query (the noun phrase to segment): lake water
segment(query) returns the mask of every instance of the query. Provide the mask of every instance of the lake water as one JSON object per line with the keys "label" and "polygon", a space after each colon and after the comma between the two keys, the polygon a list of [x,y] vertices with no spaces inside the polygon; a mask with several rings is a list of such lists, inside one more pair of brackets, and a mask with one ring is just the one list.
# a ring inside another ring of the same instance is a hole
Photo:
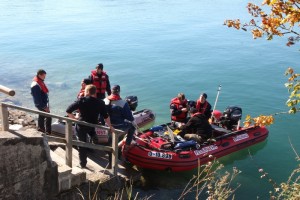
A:
{"label": "lake water", "polygon": [[[2,0],[0,6],[0,84],[16,89],[16,96],[11,98],[14,102],[33,109],[32,98],[30,94],[30,83],[37,70],[43,67],[47,72],[46,82],[50,90],[50,101],[52,113],[64,115],[66,107],[74,101],[79,90],[81,79],[87,77],[96,64],[102,62],[110,77],[111,84],[120,84],[122,96],[138,95],[139,103],[138,109],[147,108],[152,109],[157,115],[156,124],[168,122],[170,118],[169,111],[169,100],[183,91],[188,99],[197,99],[202,92],[206,92],[212,106],[215,101],[218,85],[223,85],[216,108],[222,111],[229,105],[242,106],[244,118],[247,114],[254,116],[279,112],[289,109],[284,105],[289,94],[284,86],[286,78],[283,74],[287,67],[292,66],[299,73],[299,47],[285,47],[285,38],[268,41],[264,39],[253,40],[249,32],[237,31],[223,26],[223,20],[239,18],[243,20],[249,19],[246,8],[246,2],[241,0],[196,0],[168,1],[156,0],[148,1],[128,0],[124,1],[98,0],[83,1],[33,0],[28,1],[14,0]],[[271,186],[266,179],[261,179],[257,168],[264,168],[275,181],[284,182],[297,164],[294,153],[289,142],[289,137],[296,150],[300,152],[299,115],[278,115],[274,125],[269,128],[270,134],[266,142],[220,159],[225,165],[225,170],[231,170],[233,166],[243,171],[235,180],[242,185],[236,192],[236,199],[266,199]],[[195,171],[180,173],[173,173],[149,171],[144,171],[145,185],[137,190],[145,194],[156,194],[152,199],[176,199]],[[8,98],[4,94],[0,94],[0,98]],[[253,158],[249,157],[249,150]]]}

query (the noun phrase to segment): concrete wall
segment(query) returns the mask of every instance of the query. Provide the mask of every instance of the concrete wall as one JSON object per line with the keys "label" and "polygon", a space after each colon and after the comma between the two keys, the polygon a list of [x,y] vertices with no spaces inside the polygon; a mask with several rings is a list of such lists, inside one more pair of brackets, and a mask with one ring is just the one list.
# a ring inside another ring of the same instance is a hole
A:
{"label": "concrete wall", "polygon": [[49,147],[47,143],[40,133],[33,129],[28,129],[24,131],[6,132],[0,131],[0,199],[54,199],[58,192],[58,176],[57,165],[50,159]]}

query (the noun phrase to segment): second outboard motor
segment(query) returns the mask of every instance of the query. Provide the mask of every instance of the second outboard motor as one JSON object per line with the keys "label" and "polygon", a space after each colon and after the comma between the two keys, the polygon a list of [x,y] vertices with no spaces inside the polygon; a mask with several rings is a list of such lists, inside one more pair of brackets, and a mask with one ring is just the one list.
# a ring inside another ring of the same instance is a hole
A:
{"label": "second outboard motor", "polygon": [[129,105],[129,106],[131,110],[131,111],[135,111],[138,105],[138,100],[137,96],[126,96],[125,99]]}
{"label": "second outboard motor", "polygon": [[228,106],[223,113],[223,116],[221,118],[221,124],[226,128],[229,130],[231,130],[237,125],[239,121],[242,117],[242,109],[240,107],[236,106]]}

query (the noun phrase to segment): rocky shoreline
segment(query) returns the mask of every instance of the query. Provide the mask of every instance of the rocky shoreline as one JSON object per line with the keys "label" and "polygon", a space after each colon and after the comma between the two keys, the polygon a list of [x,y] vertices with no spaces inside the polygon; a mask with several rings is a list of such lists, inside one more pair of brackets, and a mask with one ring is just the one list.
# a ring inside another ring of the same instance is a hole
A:
{"label": "rocky shoreline", "polygon": [[26,113],[27,112],[16,110],[11,110],[13,109],[9,110],[9,114],[8,121],[9,119],[9,124],[14,125],[19,124],[20,126],[21,124],[23,128],[34,128],[36,127],[36,123],[34,117],[31,116]]}
{"label": "rocky shoreline", "polygon": [[[12,109],[10,109],[8,110],[9,114],[8,119],[9,120],[9,124],[14,126],[18,129],[22,128],[23,129],[32,128],[36,128],[36,117],[34,117],[23,111]],[[16,102],[10,97],[6,98],[0,98],[0,102],[11,103],[11,104],[20,105],[20,104],[18,101]],[[19,126],[16,125],[21,125]]]}

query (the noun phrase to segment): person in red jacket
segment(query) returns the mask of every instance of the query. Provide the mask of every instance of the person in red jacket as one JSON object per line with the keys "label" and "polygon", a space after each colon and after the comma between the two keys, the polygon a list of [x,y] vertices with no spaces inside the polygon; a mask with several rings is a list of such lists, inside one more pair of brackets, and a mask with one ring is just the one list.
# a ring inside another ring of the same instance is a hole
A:
{"label": "person in red jacket", "polygon": [[207,120],[211,117],[211,107],[210,103],[205,99],[207,99],[207,95],[206,93],[202,93],[196,103],[196,108],[198,113],[199,112],[201,114],[206,115],[204,116],[208,119]]}
{"label": "person in red jacket", "polygon": [[83,98],[85,94],[85,89],[87,85],[91,84],[91,83],[90,79],[85,78],[85,80],[84,78],[81,82],[81,88],[77,96],[78,100],[80,98]]}
{"label": "person in red jacket", "polygon": [[109,77],[105,71],[103,71],[103,65],[104,64],[100,63],[96,66],[96,69],[91,71],[91,74],[89,78],[90,79],[92,84],[96,86],[97,90],[97,98],[103,100],[105,97],[105,92],[107,92],[107,95],[111,95],[111,88],[110,84]]}
{"label": "person in red jacket", "polygon": [[[181,126],[179,125],[186,123],[187,119],[188,111],[188,104],[184,94],[183,93],[179,93],[176,97],[171,100],[170,106],[171,118],[172,122],[175,122],[175,126],[176,124],[179,128]],[[177,123],[178,122],[180,123]]]}

